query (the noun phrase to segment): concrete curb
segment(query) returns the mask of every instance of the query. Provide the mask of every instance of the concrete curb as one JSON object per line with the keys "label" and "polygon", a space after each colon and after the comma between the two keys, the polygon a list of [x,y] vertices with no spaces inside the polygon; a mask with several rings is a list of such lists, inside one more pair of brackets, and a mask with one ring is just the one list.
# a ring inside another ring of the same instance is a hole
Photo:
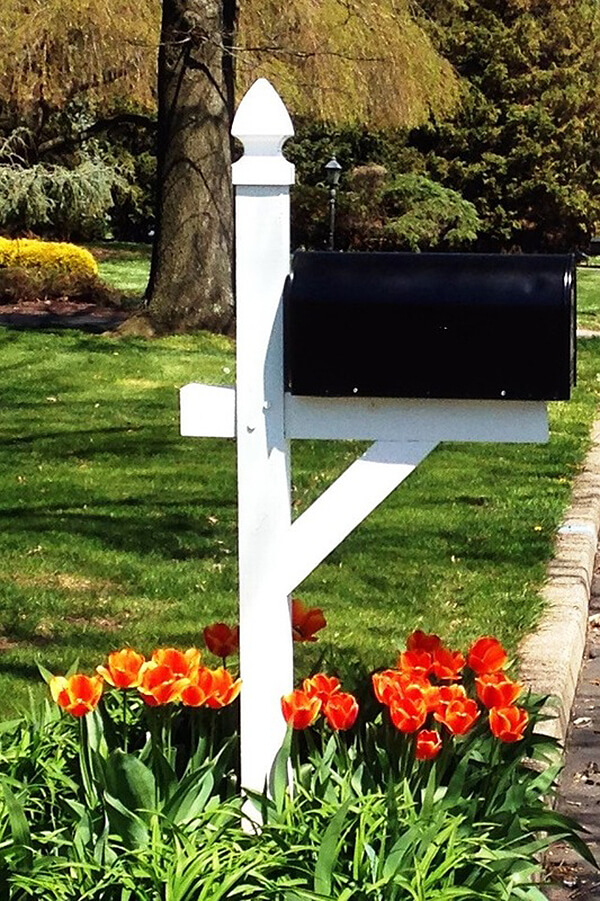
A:
{"label": "concrete curb", "polygon": [[574,482],[571,504],[557,533],[554,556],[548,568],[548,580],[542,594],[547,606],[541,622],[534,634],[524,639],[519,646],[521,680],[537,694],[551,695],[558,700],[558,707],[551,707],[552,714],[558,718],[543,724],[541,731],[556,737],[564,744],[586,643],[589,601],[600,527],[600,419],[594,423],[591,433],[591,446],[585,460],[583,469]]}

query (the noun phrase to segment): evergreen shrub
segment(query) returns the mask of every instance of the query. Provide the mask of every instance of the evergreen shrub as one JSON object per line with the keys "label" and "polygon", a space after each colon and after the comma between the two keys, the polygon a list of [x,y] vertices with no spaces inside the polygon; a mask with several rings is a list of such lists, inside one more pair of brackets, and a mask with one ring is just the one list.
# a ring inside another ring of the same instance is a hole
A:
{"label": "evergreen shrub", "polygon": [[113,204],[113,192],[117,186],[125,184],[125,180],[115,167],[97,159],[85,159],[71,170],[65,166],[40,163],[28,166],[13,163],[0,165],[0,194],[2,201],[0,208],[0,229],[13,235],[28,231],[54,238],[88,241],[105,236],[109,211]]}
{"label": "evergreen shrub", "polygon": [[98,272],[98,266],[92,254],[85,249],[70,243],[62,242],[48,242],[35,239],[9,239],[0,237],[0,269],[10,268],[33,269],[47,272],[86,276],[96,276]]}
{"label": "evergreen shrub", "polygon": [[[372,163],[354,167],[347,175],[337,195],[335,239],[336,249],[362,251],[464,251],[470,249],[477,238],[481,223],[474,205],[466,200],[457,192],[421,175],[413,173],[393,174],[384,166]],[[327,246],[329,227],[329,192],[325,185],[297,185],[292,193],[292,240],[295,247],[303,246],[312,249],[321,249]]]}
{"label": "evergreen shrub", "polygon": [[0,304],[12,304],[37,300],[67,299],[78,302],[101,304],[105,306],[119,306],[119,296],[99,279],[97,262],[90,252],[73,244],[62,242],[50,242],[34,239],[9,239],[0,237]]}
{"label": "evergreen shrub", "polygon": [[80,303],[89,303],[117,307],[121,306],[121,297],[95,275],[52,271],[44,271],[16,267],[14,268],[0,268],[0,304],[13,305],[19,303],[40,300],[68,300]]}

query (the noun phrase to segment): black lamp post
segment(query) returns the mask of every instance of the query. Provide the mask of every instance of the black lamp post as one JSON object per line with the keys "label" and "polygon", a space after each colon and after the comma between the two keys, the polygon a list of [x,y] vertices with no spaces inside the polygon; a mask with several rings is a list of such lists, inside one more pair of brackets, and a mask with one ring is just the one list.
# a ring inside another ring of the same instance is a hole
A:
{"label": "black lamp post", "polygon": [[336,192],[339,182],[342,169],[341,165],[337,161],[333,156],[325,166],[326,180],[330,188],[329,210],[330,214],[329,233],[329,250],[334,251],[334,246],[335,219],[336,197]]}

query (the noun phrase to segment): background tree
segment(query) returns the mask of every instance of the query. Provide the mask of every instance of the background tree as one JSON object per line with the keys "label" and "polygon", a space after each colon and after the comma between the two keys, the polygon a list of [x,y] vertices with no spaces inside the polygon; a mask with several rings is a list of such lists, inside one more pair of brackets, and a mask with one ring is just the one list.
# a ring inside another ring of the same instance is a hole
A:
{"label": "background tree", "polygon": [[[480,223],[474,206],[452,190],[434,182],[422,175],[406,172],[394,175],[383,165],[369,164],[354,167],[346,174],[343,190],[338,193],[335,238],[337,250],[382,251],[445,251],[469,247],[476,238]],[[298,185],[294,195],[294,214],[292,218],[292,245],[321,250],[327,246],[329,237],[328,208],[328,189],[323,185]]]}
{"label": "background tree", "polygon": [[[204,327],[226,331],[232,326],[232,213],[229,167],[231,156],[229,129],[233,107],[235,58],[240,93],[259,75],[271,76],[294,114],[305,112],[335,121],[361,121],[378,125],[417,124],[433,109],[440,115],[452,107],[457,98],[456,80],[450,66],[439,56],[415,14],[412,0],[323,0],[318,5],[304,0],[291,0],[283,9],[272,0],[248,0],[237,9],[235,0],[162,0],[150,0],[108,0],[100,5],[84,0],[27,0],[5,0],[0,31],[0,131],[8,140],[6,161],[14,167],[63,164],[68,172],[98,156],[110,164],[111,156],[101,139],[107,129],[146,124],[154,103],[156,48],[158,43],[158,181],[157,228],[149,293],[149,315],[159,331]],[[47,185],[57,171],[49,169],[38,182]],[[124,190],[120,181],[111,186],[113,196]],[[129,148],[138,141],[127,138]]]}
{"label": "background tree", "polygon": [[228,0],[163,0],[160,49],[158,61],[158,131],[157,230],[154,244],[148,296],[150,321],[159,332],[204,329],[228,332],[233,328],[233,293],[232,272],[233,238],[232,195],[230,171],[231,151],[230,130],[234,91],[232,45],[236,4]]}
{"label": "background tree", "polygon": [[[597,174],[600,158],[599,26],[596,0],[326,0],[291,0],[283,9],[272,0],[247,0],[236,9],[235,0],[163,0],[147,0],[107,0],[101,5],[84,0],[5,0],[0,28],[0,163],[4,202],[0,207],[0,221],[7,227],[86,229],[94,223],[74,222],[69,193],[76,189],[80,210],[96,209],[99,223],[109,198],[120,205],[120,216],[111,215],[121,235],[132,223],[141,238],[150,224],[147,197],[141,183],[151,181],[156,86],[159,104],[158,154],[161,172],[149,313],[158,331],[206,328],[225,331],[232,327],[231,255],[230,120],[233,106],[235,63],[238,95],[260,74],[272,78],[309,140],[295,142],[288,152],[297,160],[301,182],[318,183],[317,167],[340,140],[346,141],[345,170],[369,162],[384,163],[395,185],[381,209],[394,221],[394,239],[408,240],[407,202],[420,195],[421,212],[433,203],[438,226],[428,238],[425,218],[421,217],[419,244],[473,236],[474,220],[455,194],[442,194],[417,179],[396,181],[404,172],[438,181],[475,206],[481,224],[477,246],[481,249],[556,249],[584,245],[600,214]],[[455,201],[467,217],[460,228],[447,230]],[[158,82],[155,56],[160,39]]]}
{"label": "background tree", "polygon": [[155,55],[159,21],[157,0],[126,1],[92,5],[84,0],[32,0],[25,4],[17,0],[4,0],[0,25],[0,179],[3,201],[0,207],[0,225],[7,231],[28,229],[55,236],[94,237],[102,234],[117,191],[122,198],[134,191],[132,158],[116,159],[114,135],[117,128],[134,133],[154,128]]}
{"label": "background tree", "polygon": [[136,112],[154,114],[155,61],[159,19],[158,0],[108,0],[100,5],[84,0],[69,0],[68,5],[58,0],[4,0],[0,25],[0,131],[9,141],[4,151],[11,151],[28,165],[44,159],[54,162],[64,151],[99,133],[115,121],[136,120]]}
{"label": "background tree", "polygon": [[410,142],[422,152],[427,173],[460,193],[474,204],[483,223],[477,246],[480,250],[566,250],[587,246],[589,234],[600,217],[598,174],[600,163],[600,22],[598,4],[591,0],[421,0],[435,22],[441,49],[464,78],[465,98],[454,120],[432,121],[414,132]]}
{"label": "background tree", "polygon": [[272,79],[293,113],[309,112],[324,119],[389,125],[414,124],[425,119],[432,108],[440,115],[453,107],[459,95],[453,70],[439,55],[413,14],[410,0],[324,0],[316,5],[305,0],[292,0],[283,7],[272,0],[250,0],[240,5],[237,23],[234,0],[164,0],[159,60],[158,219],[149,294],[149,316],[158,331],[203,328],[228,331],[233,324],[232,277],[232,203],[230,181],[230,123],[233,110],[234,58],[239,93],[261,74]]}

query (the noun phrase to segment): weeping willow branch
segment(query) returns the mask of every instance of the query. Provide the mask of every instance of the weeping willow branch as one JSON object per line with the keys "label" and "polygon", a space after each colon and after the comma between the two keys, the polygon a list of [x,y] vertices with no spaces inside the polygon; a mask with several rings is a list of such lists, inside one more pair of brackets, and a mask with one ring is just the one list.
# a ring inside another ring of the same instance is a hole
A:
{"label": "weeping willow branch", "polygon": [[53,153],[59,153],[83,144],[98,134],[123,125],[130,124],[149,129],[156,129],[156,121],[152,117],[139,114],[121,114],[112,117],[101,119],[72,135],[66,136],[58,136],[43,142],[38,146],[37,150],[40,157]]}

